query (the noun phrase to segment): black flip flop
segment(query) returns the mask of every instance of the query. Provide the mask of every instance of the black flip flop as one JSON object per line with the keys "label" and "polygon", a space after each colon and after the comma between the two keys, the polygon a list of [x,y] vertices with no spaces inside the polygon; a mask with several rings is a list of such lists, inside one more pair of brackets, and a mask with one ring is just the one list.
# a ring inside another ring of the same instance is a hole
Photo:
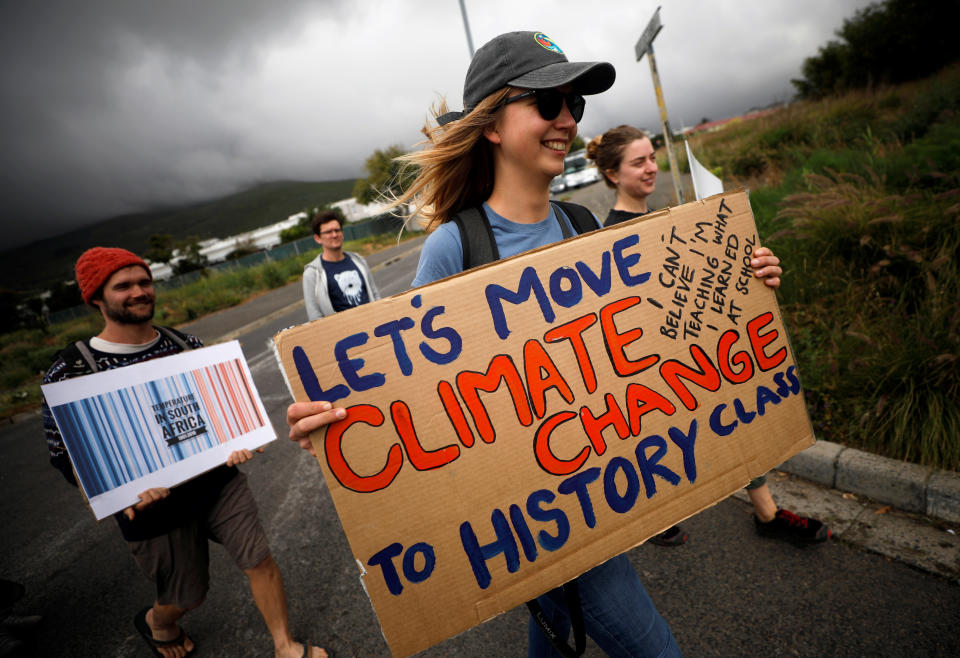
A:
{"label": "black flip flop", "polygon": [[[172,640],[163,641],[155,639],[153,636],[152,630],[146,620],[146,614],[153,606],[148,606],[136,614],[134,618],[134,625],[137,630],[149,647],[154,655],[163,658],[163,654],[158,649],[158,647],[181,646],[185,643],[186,635],[181,627],[177,637]],[[194,642],[194,649],[184,654],[187,656],[193,655],[197,650],[196,642]]]}
{"label": "black flip flop", "polygon": [[[303,642],[304,649],[304,653],[302,654],[302,658],[309,658],[311,649],[314,645],[309,642]],[[327,654],[328,658],[333,658],[334,656],[332,650],[326,649]],[[316,648],[321,648],[320,646]]]}

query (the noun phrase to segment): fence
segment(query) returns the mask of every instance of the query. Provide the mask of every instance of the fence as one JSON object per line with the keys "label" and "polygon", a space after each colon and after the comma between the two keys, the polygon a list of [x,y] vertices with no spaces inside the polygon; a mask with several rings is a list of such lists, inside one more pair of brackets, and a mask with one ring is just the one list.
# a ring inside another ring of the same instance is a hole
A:
{"label": "fence", "polygon": [[[269,249],[235,259],[209,265],[203,270],[197,270],[155,282],[156,289],[161,290],[175,289],[193,282],[210,273],[253,267],[272,261],[282,260],[317,250],[319,247],[312,235],[290,242],[281,244]],[[361,239],[376,235],[399,232],[403,224],[403,220],[393,215],[381,215],[360,222],[344,225],[344,241]],[[80,305],[48,313],[47,320],[49,324],[64,322],[83,316],[93,311],[89,306]]]}

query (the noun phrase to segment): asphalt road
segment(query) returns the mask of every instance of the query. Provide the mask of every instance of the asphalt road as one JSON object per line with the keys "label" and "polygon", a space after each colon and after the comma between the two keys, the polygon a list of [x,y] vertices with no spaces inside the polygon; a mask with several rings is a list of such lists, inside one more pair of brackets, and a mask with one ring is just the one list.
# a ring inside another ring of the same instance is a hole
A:
{"label": "asphalt road", "polygon": [[[692,539],[682,548],[639,547],[628,552],[661,613],[668,620],[683,651],[690,656],[782,655],[809,656],[960,656],[960,585],[841,541],[803,550],[755,535],[747,504],[733,497],[685,522]],[[35,653],[40,656],[145,656],[150,654],[131,624],[134,613],[152,600],[152,588],[139,574],[112,519],[97,524],[77,493],[48,463],[38,415],[0,428],[0,506],[4,523],[0,543],[0,576],[25,583],[28,592],[14,611],[45,616]],[[190,328],[208,340],[222,335],[228,325],[249,327],[238,336],[279,439],[243,468],[250,480],[273,551],[285,577],[294,634],[334,650],[337,656],[389,656],[317,463],[286,438],[284,411],[290,399],[266,343],[277,330],[306,320],[296,285],[270,294],[289,297],[282,313],[267,312],[265,301],[206,318]],[[216,546],[211,551],[211,589],[206,603],[186,617],[184,625],[205,656],[270,656],[271,643],[241,574]],[[527,612],[517,608],[424,652],[426,656],[524,656]],[[417,242],[409,242],[370,258],[383,294],[399,293],[412,280],[419,251]],[[580,192],[603,196],[605,190],[597,185]],[[602,655],[588,643],[587,656]]]}

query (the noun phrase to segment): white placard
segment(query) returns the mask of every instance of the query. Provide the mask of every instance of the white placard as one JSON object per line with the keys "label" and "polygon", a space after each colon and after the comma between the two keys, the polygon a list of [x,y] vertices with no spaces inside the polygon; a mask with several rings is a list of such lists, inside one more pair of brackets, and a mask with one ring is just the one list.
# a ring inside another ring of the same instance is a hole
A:
{"label": "white placard", "polygon": [[230,453],[240,449],[254,450],[276,438],[237,340],[41,386],[60,431],[83,490],[98,521],[139,501],[138,494],[153,487],[172,487],[225,463]]}

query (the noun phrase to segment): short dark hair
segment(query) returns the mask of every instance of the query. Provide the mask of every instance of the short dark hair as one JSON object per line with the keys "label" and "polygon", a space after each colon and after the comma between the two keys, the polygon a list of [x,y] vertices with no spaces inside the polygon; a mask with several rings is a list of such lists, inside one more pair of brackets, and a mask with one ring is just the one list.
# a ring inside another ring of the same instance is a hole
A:
{"label": "short dark hair", "polygon": [[343,220],[337,212],[330,210],[321,210],[314,214],[312,221],[312,231],[314,235],[319,235],[321,225],[332,221],[337,221],[341,229],[343,225]]}

